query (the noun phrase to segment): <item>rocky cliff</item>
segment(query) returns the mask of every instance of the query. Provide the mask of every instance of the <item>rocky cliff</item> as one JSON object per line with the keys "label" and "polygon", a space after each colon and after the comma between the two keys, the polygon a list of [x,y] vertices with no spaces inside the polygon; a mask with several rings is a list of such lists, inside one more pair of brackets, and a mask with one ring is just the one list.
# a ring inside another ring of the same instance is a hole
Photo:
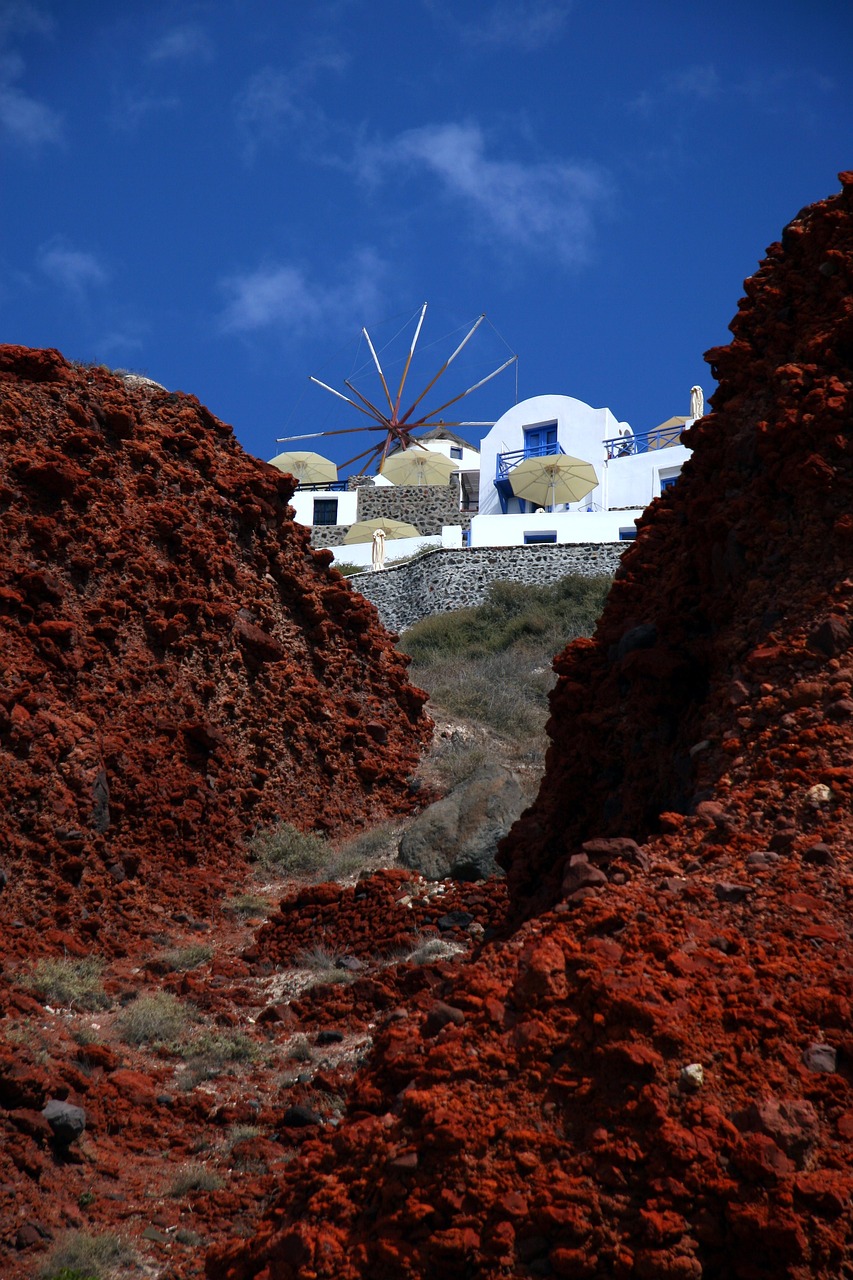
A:
{"label": "rocky cliff", "polygon": [[334,833],[411,805],[407,785],[429,727],[421,707],[426,697],[407,683],[404,660],[369,605],[353,591],[290,516],[291,479],[242,452],[231,431],[193,397],[66,362],[57,352],[0,346],[0,778],[3,950],[122,951],[130,935],[155,926],[158,905],[176,901],[202,912],[237,874],[248,835],[279,818]]}
{"label": "rocky cliff", "polygon": [[310,1133],[280,1177],[280,1192],[253,1238],[216,1247],[207,1258],[209,1280],[367,1280],[546,1276],[690,1280],[835,1277],[853,1272],[853,1064],[850,896],[853,891],[853,513],[853,174],[845,174],[842,193],[797,215],[746,286],[728,345],[707,354],[719,383],[712,410],[688,435],[695,454],[675,487],[649,508],[593,639],[574,643],[558,660],[547,771],[540,797],[505,842],[515,930],[481,948],[479,956],[378,1017],[372,1057],[354,1081],[344,1121]]}

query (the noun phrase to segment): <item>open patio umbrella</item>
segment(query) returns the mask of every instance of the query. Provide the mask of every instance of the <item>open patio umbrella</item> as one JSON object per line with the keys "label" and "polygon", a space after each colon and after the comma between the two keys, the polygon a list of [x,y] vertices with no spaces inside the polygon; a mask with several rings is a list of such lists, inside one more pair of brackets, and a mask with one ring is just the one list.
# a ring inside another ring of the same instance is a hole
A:
{"label": "open patio umbrella", "polygon": [[406,522],[384,517],[372,518],[354,523],[349,529],[343,540],[346,544],[366,542],[371,542],[376,529],[382,528],[387,540],[420,536],[419,530],[414,526]]}
{"label": "open patio umbrella", "polygon": [[380,469],[382,475],[393,483],[400,485],[410,484],[423,485],[447,485],[452,474],[459,469],[455,463],[442,454],[420,447],[414,447],[388,455]]}
{"label": "open patio umbrella", "polygon": [[510,485],[515,496],[540,506],[554,507],[557,503],[569,503],[579,501],[588,495],[598,484],[598,478],[592,465],[580,459],[564,454],[525,458],[509,474]]}
{"label": "open patio umbrella", "polygon": [[330,460],[317,453],[309,451],[292,451],[279,454],[270,460],[271,465],[284,472],[291,474],[303,485],[321,484],[335,481],[337,477],[337,466]]}

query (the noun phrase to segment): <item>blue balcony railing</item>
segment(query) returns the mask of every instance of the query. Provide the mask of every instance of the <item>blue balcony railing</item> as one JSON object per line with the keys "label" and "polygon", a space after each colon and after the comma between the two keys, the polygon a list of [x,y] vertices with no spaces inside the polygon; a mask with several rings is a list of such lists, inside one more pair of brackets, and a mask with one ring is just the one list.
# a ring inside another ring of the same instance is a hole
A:
{"label": "blue balcony railing", "polygon": [[297,485],[297,490],[326,491],[324,492],[342,492],[347,491],[347,480],[337,480],[331,482],[309,483]]}
{"label": "blue balcony railing", "polygon": [[681,423],[671,426],[661,427],[645,433],[637,433],[632,436],[625,436],[605,440],[604,445],[608,459],[645,453],[677,445],[681,442],[681,436],[686,427]]}
{"label": "blue balcony railing", "polygon": [[529,445],[522,449],[497,454],[496,469],[496,481],[506,480],[513,469],[521,462],[528,458],[551,456],[565,453],[558,441],[535,445]]}

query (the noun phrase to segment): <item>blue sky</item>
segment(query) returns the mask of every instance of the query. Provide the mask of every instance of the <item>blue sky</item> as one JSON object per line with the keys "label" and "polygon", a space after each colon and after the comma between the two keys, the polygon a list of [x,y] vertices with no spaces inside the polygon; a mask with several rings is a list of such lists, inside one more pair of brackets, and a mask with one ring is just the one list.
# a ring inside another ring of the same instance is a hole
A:
{"label": "blue sky", "polygon": [[[310,373],[339,386],[350,373],[370,398],[376,395],[357,336],[365,323],[392,367],[411,328],[384,347],[428,299],[416,389],[481,311],[489,317],[451,372],[466,386],[518,352],[518,394],[565,393],[610,409],[640,432],[687,408],[692,383],[714,390],[702,351],[725,340],[746,276],[799,208],[838,189],[837,171],[853,166],[853,9],[847,0],[470,0],[283,0],[200,0],[193,2],[0,1],[0,341],[57,347],[69,358],[131,368],[200,398],[260,457],[273,456],[280,435],[357,425],[358,416],[307,381]],[[508,371],[467,401],[465,417],[492,419],[516,399],[516,374]],[[311,444],[341,461],[351,448],[347,436]]]}

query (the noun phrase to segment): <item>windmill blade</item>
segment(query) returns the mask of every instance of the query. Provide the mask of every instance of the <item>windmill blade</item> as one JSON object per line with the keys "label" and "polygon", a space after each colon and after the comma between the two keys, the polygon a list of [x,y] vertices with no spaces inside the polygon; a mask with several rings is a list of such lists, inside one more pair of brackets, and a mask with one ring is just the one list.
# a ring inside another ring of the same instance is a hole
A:
{"label": "windmill blade", "polygon": [[326,430],[278,438],[276,440],[277,443],[284,442],[345,434],[361,433],[367,430],[382,430],[386,429],[384,424],[371,426],[362,426],[340,429]]}
{"label": "windmill blade", "polygon": [[350,404],[366,416],[373,417],[373,413],[368,413],[365,408],[353,401],[342,392],[338,392],[327,383],[321,383],[320,378],[315,378],[314,374],[309,374],[309,379],[310,383],[314,383],[327,392],[331,392],[346,404]]}
{"label": "windmill blade", "polygon": [[345,384],[370,409],[377,422],[389,428],[391,425],[391,421],[365,396],[355,387],[349,379],[345,379]]}
{"label": "windmill blade", "polygon": [[[517,354],[513,356],[484,378],[450,400],[432,410],[426,417],[431,418],[446,408],[462,399],[469,394],[478,389],[502,372],[518,359]],[[424,420],[419,420],[419,424]]]}
{"label": "windmill blade", "polygon": [[417,406],[424,398],[473,336],[486,317],[484,312],[482,313],[457,348],[445,362],[400,420],[401,424],[407,421]]}
{"label": "windmill blade", "polygon": [[392,418],[396,419],[398,413],[403,390],[424,320],[427,308],[427,303],[425,302],[422,308],[416,329],[405,364],[392,414]]}
{"label": "windmill blade", "polygon": [[338,465],[339,472],[364,458],[369,456],[374,457],[378,457],[384,445],[381,443],[377,445],[373,444],[370,448],[350,459]]}
{"label": "windmill blade", "polygon": [[393,403],[382,368],[370,337],[365,327],[363,327],[362,332],[365,338],[373,359],[381,381],[392,415],[394,407]]}

